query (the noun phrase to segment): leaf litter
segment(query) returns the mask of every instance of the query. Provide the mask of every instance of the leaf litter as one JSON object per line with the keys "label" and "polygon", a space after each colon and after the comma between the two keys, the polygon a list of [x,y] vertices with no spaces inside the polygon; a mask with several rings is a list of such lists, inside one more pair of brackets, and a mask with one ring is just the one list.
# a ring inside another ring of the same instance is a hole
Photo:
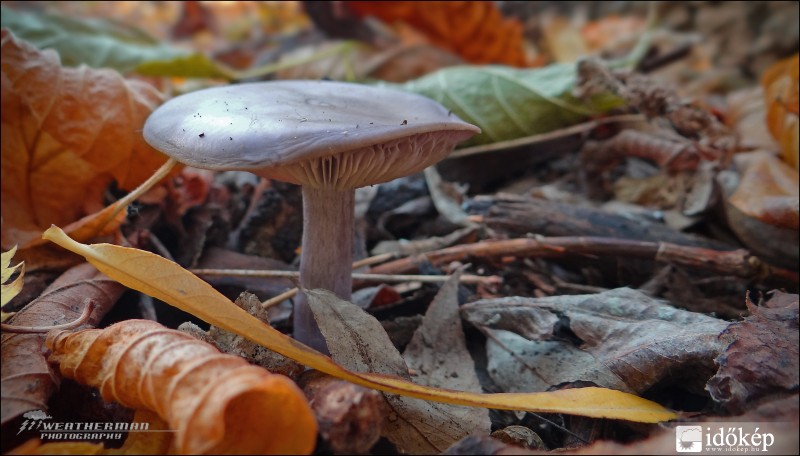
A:
{"label": "leaf litter", "polygon": [[[408,81],[409,75],[429,74],[402,86],[441,100],[458,115],[475,117],[484,129],[482,154],[452,159],[437,175],[429,170],[428,187],[415,194],[419,202],[390,217],[386,210],[366,210],[359,248],[364,253],[382,240],[409,247],[415,255],[372,268],[414,270],[427,275],[455,273],[468,261],[477,274],[502,277],[502,281],[463,287],[460,313],[453,280],[441,289],[415,282],[393,286],[390,304],[367,308],[381,324],[356,307],[319,293],[332,327],[329,339],[358,369],[355,373],[296,344],[253,316],[260,314],[257,298],[247,313],[172,265],[103,244],[69,244],[115,278],[195,314],[216,328],[193,328],[195,334],[246,358],[262,348],[245,337],[347,380],[388,391],[400,413],[385,415],[402,424],[383,426],[384,439],[371,451],[450,452],[517,451],[488,439],[486,408],[552,411],[653,421],[654,410],[643,406],[639,418],[590,409],[629,397],[579,385],[594,384],[634,392],[690,413],[683,420],[725,420],[736,414],[755,420],[796,422],[797,357],[796,262],[791,261],[797,233],[791,166],[796,167],[796,58],[779,62],[762,76],[764,104],[748,120],[758,132],[772,134],[777,142],[751,138],[726,117],[735,115],[706,94],[730,90],[722,83],[712,84],[721,60],[757,56],[742,63],[759,74],[775,56],[777,40],[758,41],[772,47],[763,52],[746,46],[733,54],[708,51],[718,40],[687,45],[686,34],[660,35],[637,71],[620,72],[592,59],[570,62],[575,49],[597,49],[587,31],[619,28],[625,19],[589,22],[582,35],[569,23],[540,16],[523,23],[527,38],[541,19],[545,47],[563,38],[586,40],[581,46],[548,49],[566,62],[539,69],[447,67],[457,63],[436,39],[418,48],[419,31],[407,23],[393,26],[388,35],[374,34],[366,54],[348,54],[354,64],[366,63],[366,72],[339,58],[337,71],[312,77],[361,78],[368,74],[386,81]],[[259,254],[290,262],[297,252],[297,240],[273,233],[299,231],[284,221],[299,213],[299,201],[282,194],[279,210],[253,211],[248,189],[229,176],[184,205],[174,196],[139,224],[120,216],[119,206],[96,212],[111,197],[95,198],[77,214],[95,218],[84,230],[66,230],[78,242],[92,242],[93,235],[114,235],[115,244],[132,238],[192,266],[203,253],[208,261],[229,258],[233,268],[274,268],[262,262],[211,253],[213,247],[241,248],[251,240]],[[648,453],[670,445],[671,433],[578,417],[491,412],[491,425],[521,436],[536,429],[551,450],[606,437],[620,442],[642,437],[641,445],[595,444],[586,451]],[[761,14],[774,15],[788,7],[753,8],[692,5],[694,26],[724,16],[741,25],[737,12],[750,11],[754,28]],[[46,243],[19,253],[33,272],[44,265],[56,271],[79,260]],[[230,48],[225,58],[256,65],[224,77],[291,74],[291,58],[276,65],[255,63],[254,42],[248,42],[237,58]],[[286,282],[259,284],[235,277],[224,285],[230,297],[251,288],[267,297],[284,290]],[[12,191],[3,186],[3,241],[20,234],[30,240],[48,224],[23,232],[8,221],[25,214],[5,212]],[[148,79],[157,87],[190,90],[207,82]],[[544,391],[569,387],[544,396],[473,395],[482,391]],[[174,71],[175,62],[140,61],[136,71]],[[332,397],[358,398],[362,387],[340,382]],[[260,215],[274,216],[272,231],[240,238],[258,225]],[[167,447],[150,447],[130,437],[121,451],[161,452]],[[308,40],[291,38],[270,51],[279,58]],[[766,149],[770,161],[741,167],[756,148]],[[390,342],[381,328],[396,323],[409,333]],[[368,22],[327,11],[335,29],[353,19],[359,27]],[[222,40],[221,28],[206,16],[202,33]],[[76,320],[55,306],[43,312],[60,323]],[[484,407],[472,408],[404,398],[401,394]],[[783,288],[756,306],[745,296]],[[436,60],[401,72],[396,65],[422,58]],[[88,28],[89,39],[114,40],[113,33]],[[633,242],[616,225],[634,229],[648,245]],[[626,55],[627,47],[605,42],[607,55]],[[529,48],[528,62],[543,63],[549,55]],[[705,75],[686,83],[675,66]],[[336,312],[355,317],[359,324],[335,324]],[[5,65],[11,37],[4,32],[4,77],[13,70]],[[446,18],[426,18],[422,28],[448,23]],[[543,431],[541,418],[560,424],[562,429]],[[375,443],[366,426],[361,452]],[[320,434],[331,450],[337,438],[321,429]],[[522,11],[539,5],[500,6],[503,11]],[[496,191],[498,184],[515,194],[476,195]],[[43,322],[11,322],[17,326],[49,326]],[[362,372],[380,368],[396,378]],[[8,154],[4,114],[3,164]],[[546,200],[564,195],[558,210]],[[175,290],[197,292],[191,299],[174,294]],[[388,36],[398,40],[385,48],[378,42]],[[716,28],[731,40],[731,26]],[[391,190],[399,207],[408,200]],[[283,319],[292,301],[281,304]],[[285,319],[271,323],[285,331]],[[664,72],[659,66],[679,60]],[[108,451],[96,447],[73,451]],[[566,226],[574,232],[554,234]],[[788,408],[776,407],[784,397]],[[781,170],[780,157],[790,165]]]}

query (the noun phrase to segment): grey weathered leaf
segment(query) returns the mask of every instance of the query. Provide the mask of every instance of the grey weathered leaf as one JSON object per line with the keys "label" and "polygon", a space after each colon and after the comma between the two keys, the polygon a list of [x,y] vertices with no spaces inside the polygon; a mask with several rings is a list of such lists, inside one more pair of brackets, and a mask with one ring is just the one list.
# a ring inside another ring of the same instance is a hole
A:
{"label": "grey weathered leaf", "polygon": [[[327,342],[332,359],[344,367],[355,371],[383,373],[409,379],[408,368],[399,351],[394,347],[385,331],[377,320],[357,306],[341,299],[326,290],[303,290],[321,331]],[[403,452],[414,454],[427,454],[438,453],[469,433],[452,410],[464,408],[384,393],[390,411],[384,424],[384,432],[387,438]]]}
{"label": "grey weathered leaf", "polygon": [[701,393],[706,382],[715,372],[714,358],[724,349],[725,344],[716,336],[728,326],[727,322],[701,314],[681,310],[634,290],[623,288],[593,295],[548,297],[539,299],[515,297],[479,301],[462,306],[462,316],[487,332],[488,370],[493,379],[507,391],[542,391],[556,384],[581,380],[596,382],[600,386],[640,393],[664,380],[680,382],[682,387]]}
{"label": "grey weathered leaf", "polygon": [[[443,285],[426,312],[421,325],[414,334],[404,353],[407,365],[417,373],[416,380],[430,386],[468,391],[481,392],[481,387],[475,369],[474,362],[467,348],[458,307],[458,286],[461,272],[457,272]],[[459,423],[459,427],[469,434],[488,434],[491,426],[487,409],[449,406],[449,414]]]}

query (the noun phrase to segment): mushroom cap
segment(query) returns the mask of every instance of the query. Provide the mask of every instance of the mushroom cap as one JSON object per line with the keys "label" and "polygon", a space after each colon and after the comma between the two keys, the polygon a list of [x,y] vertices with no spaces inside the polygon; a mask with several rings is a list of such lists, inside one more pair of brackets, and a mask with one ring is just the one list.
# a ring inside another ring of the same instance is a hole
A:
{"label": "mushroom cap", "polygon": [[245,170],[261,176],[319,188],[355,188],[387,181],[417,172],[447,156],[456,144],[480,132],[479,128],[463,121],[436,102],[422,96],[396,90],[342,82],[295,80],[240,84],[195,91],[169,100],[151,114],[144,125],[144,138],[150,145],[181,162],[199,168],[218,170]]}

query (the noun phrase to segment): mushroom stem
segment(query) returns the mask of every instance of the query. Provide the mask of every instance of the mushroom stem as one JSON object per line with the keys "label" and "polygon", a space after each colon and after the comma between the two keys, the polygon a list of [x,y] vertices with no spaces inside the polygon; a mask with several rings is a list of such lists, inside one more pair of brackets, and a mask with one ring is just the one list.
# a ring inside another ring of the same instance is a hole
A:
{"label": "mushroom stem", "polygon": [[[303,186],[303,231],[300,270],[300,281],[303,287],[308,289],[321,288],[329,290],[342,299],[350,300],[352,292],[352,245],[354,225],[354,203],[355,193],[353,189],[340,190]],[[327,354],[327,346],[321,334],[303,293],[300,293],[294,307],[293,325],[295,338],[317,350]]]}

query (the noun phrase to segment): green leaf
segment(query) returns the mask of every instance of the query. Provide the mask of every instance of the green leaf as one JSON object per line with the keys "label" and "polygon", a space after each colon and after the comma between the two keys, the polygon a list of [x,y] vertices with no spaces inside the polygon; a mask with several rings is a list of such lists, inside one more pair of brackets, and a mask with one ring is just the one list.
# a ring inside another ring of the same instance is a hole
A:
{"label": "green leaf", "polygon": [[41,49],[52,49],[58,52],[63,66],[77,66],[84,64],[96,68],[113,68],[121,73],[136,72],[151,76],[214,77],[228,77],[228,71],[202,54],[183,50],[162,43],[137,28],[106,20],[75,18],[54,14],[18,11],[2,6],[1,26],[10,29],[14,34]]}
{"label": "green leaf", "polygon": [[576,124],[591,116],[601,114],[623,104],[622,99],[610,93],[602,94],[588,102],[575,98],[571,93],[576,81],[576,68],[574,64],[558,64],[536,69],[519,69],[501,66],[461,66],[446,68],[396,87],[432,98],[451,110],[462,119],[479,126],[483,132],[461,145],[465,146],[491,143],[544,133]]}

